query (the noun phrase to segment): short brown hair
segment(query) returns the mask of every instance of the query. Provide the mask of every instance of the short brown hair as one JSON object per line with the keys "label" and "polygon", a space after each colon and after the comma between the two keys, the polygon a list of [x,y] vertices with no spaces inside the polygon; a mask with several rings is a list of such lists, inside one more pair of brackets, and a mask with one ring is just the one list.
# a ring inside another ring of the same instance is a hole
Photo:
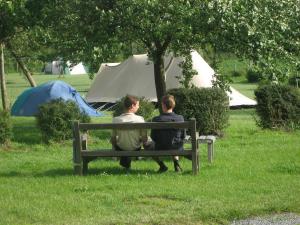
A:
{"label": "short brown hair", "polygon": [[162,102],[166,107],[169,111],[169,109],[174,109],[175,105],[175,99],[173,95],[166,95],[162,97]]}
{"label": "short brown hair", "polygon": [[132,105],[136,105],[139,100],[136,96],[128,95],[126,95],[124,99],[124,105],[125,109],[128,109],[126,110],[130,109],[130,108]]}

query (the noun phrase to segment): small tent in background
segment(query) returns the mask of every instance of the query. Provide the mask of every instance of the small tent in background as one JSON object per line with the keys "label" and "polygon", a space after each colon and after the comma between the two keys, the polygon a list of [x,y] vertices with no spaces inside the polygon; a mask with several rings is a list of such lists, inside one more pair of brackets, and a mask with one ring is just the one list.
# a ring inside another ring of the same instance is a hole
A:
{"label": "small tent in background", "polygon": [[64,70],[62,61],[53,61],[48,63],[47,63],[44,68],[44,73],[47,74],[55,74],[59,75],[60,74],[64,74]]}
{"label": "small tent in background", "polygon": [[51,74],[58,75],[63,74],[72,75],[87,74],[88,72],[87,68],[84,66],[82,62],[81,62],[77,64],[73,64],[68,61],[65,68],[64,67],[63,61],[57,60],[59,61],[53,61],[47,64],[44,69],[44,73],[47,74]]}
{"label": "small tent in background", "polygon": [[[98,102],[109,102],[113,103],[115,102],[127,94],[130,94],[142,97],[142,96],[156,103],[157,99],[154,78],[154,70],[153,62],[149,60],[147,54],[141,55],[134,55],[130,57],[122,63],[104,63],[102,64],[90,89],[86,96],[86,100],[91,103]],[[191,52],[193,67],[193,69],[197,71],[197,75],[192,78],[192,84],[197,87],[212,87],[215,72],[195,50]],[[165,57],[166,81],[166,90],[180,87],[180,84],[177,78],[178,77],[182,76],[182,70],[179,64],[184,60],[180,57],[174,57],[169,56]],[[231,92],[227,92],[228,96],[229,96],[230,106],[247,106],[256,105],[255,101],[243,95],[231,87]]]}
{"label": "small tent in background", "polygon": [[88,73],[87,69],[83,64],[82,62],[81,62],[77,64],[71,64],[68,60],[67,65],[67,67],[65,71],[65,74],[75,75],[86,74]]}
{"label": "small tent in background", "polygon": [[62,81],[51,81],[36,87],[25,90],[17,99],[13,105],[11,110],[11,114],[15,116],[35,116],[38,112],[38,107],[42,104],[50,101],[54,99],[62,98],[64,100],[69,100],[73,101],[77,104],[81,111],[85,113],[90,116],[101,116],[102,114],[97,112],[96,110],[89,106],[76,90],[73,87]]}

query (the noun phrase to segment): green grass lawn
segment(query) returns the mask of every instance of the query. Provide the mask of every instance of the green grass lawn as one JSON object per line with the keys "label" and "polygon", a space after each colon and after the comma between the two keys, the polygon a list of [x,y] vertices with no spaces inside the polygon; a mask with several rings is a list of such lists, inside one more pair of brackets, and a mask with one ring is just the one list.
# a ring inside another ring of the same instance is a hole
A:
{"label": "green grass lawn", "polygon": [[243,76],[239,76],[241,77],[232,77],[232,82],[230,83],[230,87],[231,86],[237,90],[244,95],[252,99],[255,99],[254,91],[258,86],[258,84],[256,83],[248,83],[246,78]]}
{"label": "green grass lawn", "polygon": [[[300,132],[289,132],[262,130],[257,127],[253,118],[254,110],[231,110],[230,125],[227,129],[223,138],[216,141],[214,162],[211,166],[207,161],[207,153],[205,144],[200,146],[201,168],[199,175],[193,177],[191,162],[185,159],[180,160],[185,171],[181,174],[176,174],[172,169],[172,161],[167,161],[170,170],[164,174],[155,174],[158,167],[151,159],[132,162],[132,173],[126,174],[120,167],[117,161],[110,159],[101,159],[90,163],[89,175],[83,177],[73,176],[72,151],[71,141],[61,144],[43,145],[40,140],[40,133],[36,128],[33,118],[13,117],[14,129],[14,136],[10,149],[0,149],[0,224],[226,224],[235,219],[244,218],[251,216],[284,212],[293,212],[300,213]],[[100,122],[111,122],[111,115],[96,119]]]}

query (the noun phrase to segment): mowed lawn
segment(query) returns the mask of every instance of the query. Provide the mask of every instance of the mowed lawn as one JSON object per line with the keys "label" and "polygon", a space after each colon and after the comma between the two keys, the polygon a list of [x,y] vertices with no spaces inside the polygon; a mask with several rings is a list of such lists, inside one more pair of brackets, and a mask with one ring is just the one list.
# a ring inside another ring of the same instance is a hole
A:
{"label": "mowed lawn", "polygon": [[[230,123],[223,138],[216,141],[215,148],[215,156],[213,164],[207,163],[207,152],[205,144],[200,146],[201,168],[199,175],[193,176],[191,170],[191,162],[185,159],[180,160],[184,171],[181,175],[173,172],[172,161],[165,159],[170,170],[164,174],[156,174],[158,166],[150,159],[135,161],[131,172],[127,175],[114,159],[101,159],[90,163],[89,175],[83,177],[73,176],[72,147],[71,141],[46,145],[41,142],[41,135],[32,117],[13,117],[13,129],[14,135],[10,148],[0,148],[0,224],[189,224],[228,224],[233,220],[251,216],[287,212],[300,213],[300,132],[269,131],[258,128],[253,117],[256,112],[252,109],[236,110],[230,112]],[[63,80],[75,87],[84,96],[91,82],[86,75],[59,77],[55,75],[35,75],[34,77],[38,84],[57,79]],[[7,74],[9,96],[12,104],[21,92],[28,87],[27,81],[18,74]],[[232,85],[249,97],[253,97],[253,89],[256,85],[248,85],[242,81]],[[107,140],[101,141],[100,137],[108,135],[98,132],[91,135],[92,145],[108,144]],[[109,111],[106,116],[92,120],[98,122],[110,122],[112,118]]]}
{"label": "mowed lawn", "polygon": [[[127,174],[119,167],[118,162],[112,159],[101,159],[90,163],[89,175],[81,177],[73,175],[72,152],[72,146],[71,141],[59,144],[43,145],[40,140],[40,133],[35,127],[34,118],[13,118],[15,135],[10,149],[0,149],[0,224],[226,224],[235,219],[258,215],[282,212],[300,212],[300,132],[290,132],[262,130],[257,127],[253,118],[254,110],[231,110],[230,125],[227,129],[223,138],[216,141],[214,162],[210,165],[207,161],[207,155],[206,146],[200,145],[201,167],[199,175],[193,176],[191,172],[191,162],[185,159],[180,160],[185,171],[181,174],[176,174],[173,170],[171,161],[167,161],[170,170],[164,174],[156,174],[158,167],[151,159],[135,161],[131,172]],[[100,122],[111,122],[111,114],[96,120]]]}

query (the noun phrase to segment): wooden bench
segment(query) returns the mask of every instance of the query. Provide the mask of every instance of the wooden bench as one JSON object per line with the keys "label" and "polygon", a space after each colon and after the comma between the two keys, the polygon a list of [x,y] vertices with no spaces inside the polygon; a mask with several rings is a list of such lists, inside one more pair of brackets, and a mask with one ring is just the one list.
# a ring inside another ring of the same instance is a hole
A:
{"label": "wooden bench", "polygon": [[[73,133],[74,137],[73,142],[73,154],[74,170],[75,174],[80,175],[86,174],[88,170],[88,163],[93,160],[99,157],[119,157],[123,156],[136,157],[169,156],[184,156],[192,159],[192,170],[194,175],[198,174],[199,167],[198,148],[196,134],[196,120],[189,120],[191,121],[179,122],[157,122],[135,123],[107,123],[103,124],[89,123],[80,123],[77,121],[74,122],[73,127]],[[87,143],[87,137],[86,133],[90,130],[113,130],[114,129],[118,130],[123,129],[129,130],[127,129],[184,129],[189,130],[191,138],[190,143],[191,141],[190,147],[185,149],[184,151],[176,150],[155,150],[127,151],[117,151],[110,149],[89,149]]]}

